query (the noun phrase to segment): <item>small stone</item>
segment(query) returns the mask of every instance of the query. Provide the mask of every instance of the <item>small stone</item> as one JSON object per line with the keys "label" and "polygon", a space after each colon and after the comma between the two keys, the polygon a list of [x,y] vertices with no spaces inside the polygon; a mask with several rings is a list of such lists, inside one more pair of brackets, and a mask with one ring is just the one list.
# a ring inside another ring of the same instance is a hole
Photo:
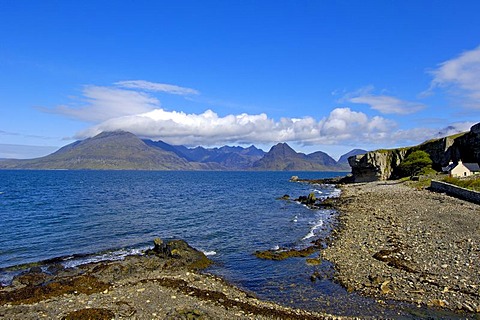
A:
{"label": "small stone", "polygon": [[428,303],[427,304],[427,305],[434,306],[445,307],[448,303],[444,300],[437,299],[433,299]]}
{"label": "small stone", "polygon": [[390,282],[390,280],[387,280],[383,282],[380,287],[382,294],[387,294],[391,292],[390,288],[388,286]]}
{"label": "small stone", "polygon": [[464,309],[470,312],[474,312],[474,310],[468,303],[464,303],[463,305],[463,309]]}
{"label": "small stone", "polygon": [[137,292],[144,292],[145,290],[145,288],[141,288],[137,289]]}

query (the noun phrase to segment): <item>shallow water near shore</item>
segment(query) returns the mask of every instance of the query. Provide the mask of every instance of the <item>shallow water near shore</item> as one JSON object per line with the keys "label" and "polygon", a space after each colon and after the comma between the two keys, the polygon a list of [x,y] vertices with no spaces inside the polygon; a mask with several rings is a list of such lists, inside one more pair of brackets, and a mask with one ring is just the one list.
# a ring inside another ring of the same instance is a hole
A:
{"label": "shallow water near shore", "polygon": [[[154,237],[183,239],[196,248],[205,252],[216,263],[206,271],[216,274],[264,299],[272,300],[286,305],[336,314],[371,316],[380,314],[391,317],[417,318],[409,310],[411,306],[394,303],[378,304],[375,300],[348,293],[332,281],[333,268],[326,260],[319,266],[308,266],[303,258],[293,258],[282,261],[260,260],[253,255],[254,251],[275,248],[305,248],[314,240],[327,237],[335,222],[335,212],[331,210],[313,210],[293,201],[276,200],[287,193],[292,199],[315,191],[317,197],[328,197],[339,193],[334,187],[288,182],[291,175],[317,179],[337,176],[342,173],[322,172],[157,172],[135,171],[0,171],[0,281],[7,283],[18,270],[14,267],[51,259],[50,263],[62,263],[66,268],[93,261],[120,259],[128,254],[138,253],[149,247]],[[435,312],[427,309],[418,309],[428,317]],[[319,275],[316,281],[309,280],[313,272]]]}

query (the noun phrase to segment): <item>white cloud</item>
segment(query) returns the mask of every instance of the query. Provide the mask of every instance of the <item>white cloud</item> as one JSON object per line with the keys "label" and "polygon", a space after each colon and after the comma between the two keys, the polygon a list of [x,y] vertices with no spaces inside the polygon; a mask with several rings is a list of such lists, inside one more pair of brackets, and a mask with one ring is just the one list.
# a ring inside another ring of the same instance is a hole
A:
{"label": "white cloud", "polygon": [[375,95],[367,94],[347,99],[351,102],[359,104],[365,104],[370,105],[371,108],[380,112],[384,114],[397,114],[404,115],[414,113],[419,111],[425,108],[425,105],[415,102],[404,101],[394,97],[383,95]]}
{"label": "white cloud", "polygon": [[311,117],[300,118],[282,118],[276,122],[265,114],[250,115],[246,113],[221,117],[210,109],[200,114],[189,114],[181,112],[156,109],[142,114],[120,117],[108,120],[79,133],[76,138],[83,138],[95,135],[103,131],[122,130],[128,131],[140,136],[156,140],[162,140],[168,143],[190,145],[188,146],[201,145],[207,146],[236,143],[245,144],[255,143],[259,144],[283,142],[293,142],[306,145],[319,144],[329,144],[376,139],[384,139],[395,127],[395,122],[379,117],[370,118],[363,113],[353,111],[348,108],[336,108],[328,116],[318,121]]}
{"label": "white cloud", "polygon": [[431,83],[431,87],[426,93],[430,92],[436,88],[446,88],[456,95],[466,99],[466,105],[470,107],[480,108],[480,46],[472,50],[464,52],[457,57],[446,61],[440,64],[438,68],[430,72],[434,77]]}
{"label": "white cloud", "polygon": [[169,84],[157,83],[147,81],[143,80],[133,80],[129,81],[120,81],[115,83],[118,87],[133,89],[139,89],[148,91],[159,92],[165,92],[170,94],[181,95],[198,95],[200,91],[194,90],[196,89],[187,88]]}
{"label": "white cloud", "polygon": [[[437,133],[427,129],[399,130],[395,122],[380,116],[371,117],[364,113],[345,108],[335,108],[326,116],[318,120],[312,117],[271,119],[265,114],[233,114],[221,116],[211,110],[200,113],[187,113],[179,111],[168,111],[160,107],[160,101],[151,94],[140,90],[161,91],[167,92],[167,88],[162,85],[143,81],[123,81],[115,84],[119,86],[129,87],[129,89],[115,87],[89,86],[84,87],[82,97],[77,99],[77,103],[44,110],[48,112],[55,113],[82,120],[90,121],[96,124],[83,131],[76,134],[74,138],[79,139],[93,136],[103,131],[123,130],[131,132],[139,136],[156,140],[161,140],[172,144],[215,146],[226,144],[271,144],[279,142],[291,142],[298,145],[332,145],[336,144],[355,145],[367,145],[382,144],[387,147],[408,142],[419,143]],[[368,103],[380,111],[387,113],[403,113],[424,107],[387,96],[376,96],[371,93],[373,86],[344,96],[344,100],[359,103]],[[184,88],[173,86],[169,92],[182,92]]]}
{"label": "white cloud", "polygon": [[52,109],[42,108],[40,110],[46,112],[60,114],[76,119],[93,122],[104,121],[115,117],[131,115],[147,112],[153,109],[160,107],[160,101],[154,97],[142,92],[99,86],[85,86],[82,92],[83,96],[82,103],[78,106],[73,104],[58,106]]}

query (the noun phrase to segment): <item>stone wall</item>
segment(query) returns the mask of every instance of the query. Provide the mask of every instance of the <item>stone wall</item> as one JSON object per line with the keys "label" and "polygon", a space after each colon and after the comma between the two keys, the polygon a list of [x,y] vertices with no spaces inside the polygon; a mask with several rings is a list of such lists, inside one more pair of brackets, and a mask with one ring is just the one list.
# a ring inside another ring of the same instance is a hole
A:
{"label": "stone wall", "polygon": [[444,182],[432,180],[431,183],[430,189],[437,192],[442,192],[455,197],[469,201],[475,203],[480,204],[480,192],[473,191],[450,184]]}

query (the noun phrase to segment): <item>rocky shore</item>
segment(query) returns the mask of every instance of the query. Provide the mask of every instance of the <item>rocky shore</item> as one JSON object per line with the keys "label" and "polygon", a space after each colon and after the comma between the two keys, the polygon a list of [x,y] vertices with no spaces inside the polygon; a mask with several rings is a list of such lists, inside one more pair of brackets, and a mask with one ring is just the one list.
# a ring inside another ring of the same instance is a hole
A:
{"label": "rocky shore", "polygon": [[418,188],[414,188],[397,181],[343,185],[342,196],[336,202],[336,206],[340,212],[340,228],[334,231],[331,244],[322,253],[323,257],[335,264],[337,272],[336,279],[349,290],[377,298],[379,301],[390,299],[443,308],[462,312],[480,313],[480,206],[445,195]]}
{"label": "rocky shore", "polygon": [[[339,228],[333,231],[327,248],[312,246],[315,250],[321,250],[322,258],[335,263],[336,272],[335,279],[350,291],[373,297],[378,301],[395,300],[467,313],[478,318],[480,311],[480,206],[427,190],[414,188],[397,181],[342,185],[342,197],[327,203],[339,210]],[[15,278],[11,286],[0,288],[0,318],[5,319],[341,319],[342,317],[290,308],[257,299],[251,294],[234,287],[218,277],[200,272],[211,263],[205,255],[180,240],[163,241],[155,238],[154,246],[143,255],[129,256],[125,260],[93,263],[69,270],[54,264],[47,267],[34,267]],[[282,256],[276,255],[268,259],[281,260]]]}
{"label": "rocky shore", "polygon": [[211,263],[204,254],[192,248],[182,240],[166,242],[156,238],[154,248],[145,252],[145,255],[131,256],[122,261],[100,262],[81,266],[74,269],[66,269],[59,265],[53,265],[48,268],[33,267],[28,271],[16,277],[11,286],[0,288],[0,319],[187,319],[341,319],[333,316],[284,307],[273,303],[258,300],[253,296],[227,283],[219,277],[198,272]]}

